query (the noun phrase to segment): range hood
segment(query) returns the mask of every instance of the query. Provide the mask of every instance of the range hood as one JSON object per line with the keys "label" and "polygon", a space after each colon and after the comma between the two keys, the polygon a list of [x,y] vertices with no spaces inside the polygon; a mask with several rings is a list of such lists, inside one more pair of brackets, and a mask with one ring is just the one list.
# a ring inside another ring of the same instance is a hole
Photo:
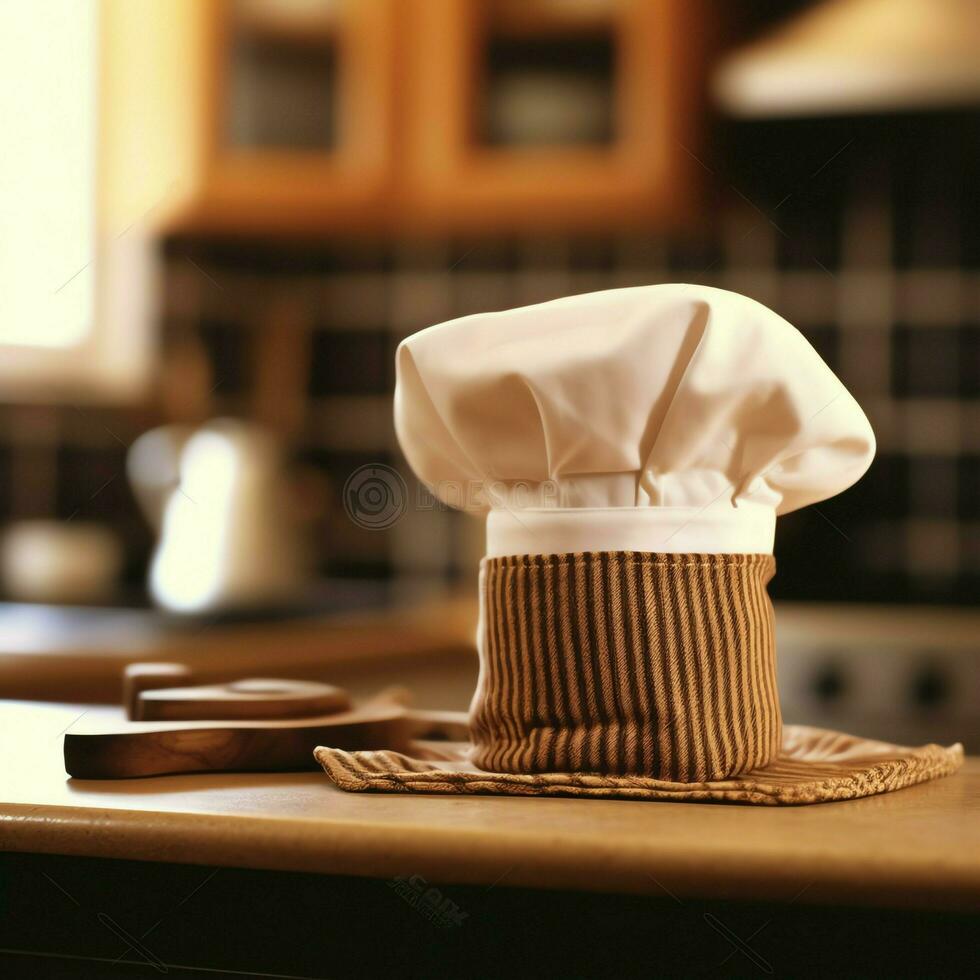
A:
{"label": "range hood", "polygon": [[980,103],[980,0],[826,0],[778,28],[775,32],[725,57],[715,74],[712,85],[719,104],[731,113],[744,116],[778,116],[857,113]]}

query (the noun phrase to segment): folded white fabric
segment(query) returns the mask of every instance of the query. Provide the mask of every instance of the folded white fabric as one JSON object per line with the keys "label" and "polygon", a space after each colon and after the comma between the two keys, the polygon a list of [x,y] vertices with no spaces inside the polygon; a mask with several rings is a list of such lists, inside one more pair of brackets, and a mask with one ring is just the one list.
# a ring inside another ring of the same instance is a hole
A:
{"label": "folded white fabric", "polygon": [[794,326],[763,305],[735,293],[699,285],[667,284],[586,294],[507,311],[465,317],[426,329],[404,340],[398,349],[395,424],[400,443],[413,470],[443,502],[488,514],[488,555],[600,551],[771,553],[775,516],[832,496],[854,483],[869,467],[875,448],[873,432],[859,405]]}

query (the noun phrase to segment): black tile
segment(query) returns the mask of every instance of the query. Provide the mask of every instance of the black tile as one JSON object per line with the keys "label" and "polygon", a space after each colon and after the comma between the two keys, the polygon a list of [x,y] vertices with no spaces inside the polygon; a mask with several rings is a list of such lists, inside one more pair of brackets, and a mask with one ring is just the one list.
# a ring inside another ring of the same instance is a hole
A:
{"label": "black tile", "polygon": [[473,239],[467,238],[452,242],[446,258],[446,270],[450,272],[514,272],[520,267],[522,249],[520,241],[514,237],[500,237]]}
{"label": "black tile", "polygon": [[718,269],[723,262],[723,252],[720,241],[717,237],[703,236],[694,237],[685,235],[669,240],[667,244],[667,267],[671,272],[700,273],[707,274]]}
{"label": "black tile", "polygon": [[854,514],[864,520],[889,520],[906,518],[909,513],[909,458],[903,455],[882,453],[878,455],[862,478],[835,499],[844,501]]}
{"label": "black tile", "polygon": [[952,587],[948,596],[943,601],[960,604],[975,608],[977,603],[977,597],[980,593],[980,573],[970,572],[960,575]]}
{"label": "black tile", "polygon": [[808,341],[830,368],[836,372],[838,368],[840,339],[838,328],[832,325],[823,325],[819,326],[802,326],[798,328]]}
{"label": "black tile", "polygon": [[[778,202],[766,213],[775,228],[777,264],[778,268],[808,271],[835,271],[840,261],[842,206],[836,195],[819,194],[806,187],[786,198],[784,203]],[[828,275],[828,289],[832,283]]]}
{"label": "black tile", "polygon": [[[980,523],[972,521],[969,523],[961,526],[960,545],[960,560],[965,576],[980,577]],[[973,593],[973,604],[976,604],[976,596],[980,594],[980,589]]]}
{"label": "black tile", "polygon": [[[394,572],[387,545],[387,526],[377,527],[367,526],[358,516],[357,509],[362,503],[357,496],[357,490],[350,487],[348,481],[364,468],[375,470],[394,466],[393,456],[385,452],[356,453],[316,450],[303,453],[303,461],[321,471],[326,478],[327,490],[326,510],[320,531],[323,543],[319,551],[318,571],[325,575],[360,578],[388,579]],[[406,480],[403,487],[396,477],[388,478],[381,475],[383,486],[388,488],[388,505],[396,509],[413,506],[415,488],[414,481]],[[345,494],[355,494],[345,500]],[[356,485],[363,489],[363,481]]]}
{"label": "black tile", "polygon": [[252,379],[251,367],[253,334],[250,329],[233,322],[209,319],[200,323],[199,332],[207,354],[212,374],[215,395],[219,397],[236,397],[246,392]]}
{"label": "black tile", "polygon": [[234,239],[186,236],[170,236],[163,244],[163,253],[168,263],[176,266],[185,265],[196,266],[223,287],[228,281],[221,278],[231,273],[257,277],[269,276],[271,286],[280,277],[332,274],[347,271],[390,271],[392,264],[392,248],[390,244],[367,239],[354,241],[318,240],[289,241],[248,238]]}
{"label": "black tile", "polygon": [[945,457],[913,456],[908,459],[909,507],[911,515],[917,518],[954,518],[957,511],[958,483],[957,459]]}
{"label": "black tile", "polygon": [[892,339],[892,392],[898,398],[919,398],[924,397],[955,398],[962,392],[965,368],[961,361],[962,354],[961,329],[956,327],[912,327],[900,325],[895,328]]}
{"label": "black tile", "polygon": [[130,519],[137,511],[135,501],[130,490],[125,470],[126,449],[122,446],[104,449],[61,446],[57,452],[57,517],[64,519],[106,521],[114,523]]}
{"label": "black tile", "polygon": [[12,517],[11,511],[12,505],[10,490],[12,477],[11,454],[10,447],[0,445],[0,523],[4,522]]}
{"label": "black tile", "polygon": [[327,555],[318,570],[325,576],[336,578],[381,581],[391,581],[395,576],[395,568],[390,560],[349,557],[344,557],[333,555]]}
{"label": "black tile", "polygon": [[615,256],[615,243],[608,238],[604,237],[575,238],[569,244],[569,267],[575,271],[597,271],[608,272],[613,269]]}
{"label": "black tile", "polygon": [[937,188],[937,194],[926,194],[916,202],[906,244],[903,250],[908,252],[908,264],[914,268],[931,267],[956,267],[961,261],[960,211],[954,198],[944,189]]}
{"label": "black tile", "polygon": [[313,397],[336,395],[383,395],[393,390],[394,356],[392,336],[382,331],[346,331],[316,330],[312,339],[310,374],[308,392]]}
{"label": "black tile", "polygon": [[[979,466],[964,474],[963,462],[945,458],[910,458],[886,454],[877,459],[862,480],[836,497],[778,518],[775,550],[778,573],[770,587],[771,596],[778,599],[899,603],[975,603],[976,592],[970,592],[968,568],[961,575],[929,576],[898,568],[886,570],[868,542],[880,541],[881,522],[892,525],[901,555],[904,521],[910,518],[956,518],[955,508],[949,508],[950,480],[954,497],[959,497],[959,520],[970,520],[974,510],[964,508],[965,495],[973,492],[975,501]],[[927,494],[911,494],[910,483],[928,488],[931,478],[938,492],[933,500]]]}
{"label": "black tile", "polygon": [[[328,481],[331,506],[344,510],[343,489],[348,480],[361,468],[376,466],[392,468],[402,471],[392,453],[384,450],[375,450],[359,452],[339,451],[320,449],[308,449],[296,455],[297,462],[314,467],[324,475]],[[414,492],[410,485],[409,491]]]}
{"label": "black tile", "polygon": [[980,135],[976,114],[953,111],[910,115],[896,125],[897,137],[892,148],[893,218],[893,253],[897,268],[933,266],[950,267],[967,260],[972,251],[970,241],[976,238],[975,224],[970,219],[969,208],[975,197],[973,176],[980,161]]}
{"label": "black tile", "polygon": [[980,326],[970,325],[961,328],[959,340],[960,344],[960,393],[963,398],[975,399],[980,397]]}
{"label": "black tile", "polygon": [[957,463],[958,490],[957,515],[960,520],[968,520],[975,521],[980,520],[980,455],[968,455],[958,458]]}
{"label": "black tile", "polygon": [[777,523],[775,550],[777,574],[768,590],[774,599],[802,600],[855,600],[863,596],[854,526],[827,501],[780,517]]}

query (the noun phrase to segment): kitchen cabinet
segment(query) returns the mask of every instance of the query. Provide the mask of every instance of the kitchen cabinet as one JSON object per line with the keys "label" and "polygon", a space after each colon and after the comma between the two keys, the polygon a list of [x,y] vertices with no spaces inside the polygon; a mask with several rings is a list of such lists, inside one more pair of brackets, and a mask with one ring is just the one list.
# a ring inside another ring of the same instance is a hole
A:
{"label": "kitchen cabinet", "polygon": [[[473,3],[469,0],[411,0],[417,25],[408,111],[407,191],[412,214],[422,221],[481,229],[554,225],[578,227],[682,222],[693,210],[698,166],[689,155],[697,141],[698,63],[703,25],[698,3],[649,0],[618,2]],[[535,139],[535,124],[554,140]]]}
{"label": "kitchen cabinet", "polygon": [[168,213],[167,229],[193,232],[342,233],[537,231],[677,224],[689,220],[696,205],[698,123],[706,12],[697,0],[261,0],[200,0],[188,12],[186,63],[174,68],[199,83],[176,90],[184,102],[175,115],[193,121],[186,128],[196,166],[183,190],[181,207]]}
{"label": "kitchen cabinet", "polygon": [[199,0],[196,54],[203,61],[202,84],[191,110],[197,117],[202,164],[200,178],[185,207],[175,215],[175,225],[204,231],[299,231],[377,223],[390,203],[394,173],[394,95],[396,0],[370,0],[366,2]]}

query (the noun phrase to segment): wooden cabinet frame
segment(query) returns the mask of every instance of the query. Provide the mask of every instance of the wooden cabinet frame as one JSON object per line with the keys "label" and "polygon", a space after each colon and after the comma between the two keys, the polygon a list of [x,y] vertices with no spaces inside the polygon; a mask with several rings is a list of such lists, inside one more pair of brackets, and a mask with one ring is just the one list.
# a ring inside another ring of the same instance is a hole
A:
{"label": "wooden cabinet frame", "polygon": [[268,232],[316,231],[330,224],[376,223],[387,209],[391,191],[394,145],[394,92],[396,67],[395,12],[398,0],[343,0],[332,27],[338,62],[338,146],[328,152],[238,148],[227,145],[227,92],[233,25],[231,0],[200,0],[206,75],[199,134],[204,157],[202,186],[191,209],[182,216],[181,224],[213,231],[237,230]]}
{"label": "wooden cabinet frame", "polygon": [[669,223],[689,215],[696,182],[688,149],[698,135],[699,84],[696,73],[704,28],[699,0],[619,0],[613,3],[608,22],[616,47],[615,118],[616,139],[609,148],[503,148],[477,145],[473,137],[474,107],[480,97],[482,46],[487,27],[486,4],[467,0],[404,0],[403,16],[411,10],[411,66],[406,128],[408,141],[406,190],[411,217],[422,225],[480,230],[538,225],[577,227]]}
{"label": "wooden cabinet frame", "polygon": [[609,0],[611,5],[563,9],[557,4],[496,0],[512,28],[547,37],[610,30],[615,48],[615,142],[599,147],[511,148],[481,145],[474,137],[474,112],[481,96],[483,49],[491,0],[341,0],[332,24],[318,23],[317,31],[335,31],[338,59],[338,147],[328,152],[237,148],[227,145],[226,110],[233,0],[195,0],[187,61],[202,80],[196,98],[183,107],[199,164],[186,203],[168,224],[171,230],[210,233],[300,234],[475,233],[668,227],[692,219],[700,169],[692,157],[700,133],[701,71],[707,31],[702,0]]}

